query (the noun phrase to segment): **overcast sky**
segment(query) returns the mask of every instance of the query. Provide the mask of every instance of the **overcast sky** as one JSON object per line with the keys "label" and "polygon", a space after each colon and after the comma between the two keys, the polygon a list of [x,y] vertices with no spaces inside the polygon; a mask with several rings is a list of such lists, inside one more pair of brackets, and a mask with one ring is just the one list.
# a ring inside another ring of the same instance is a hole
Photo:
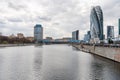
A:
{"label": "overcast sky", "polygon": [[16,34],[20,32],[23,33],[24,33],[25,36],[33,36],[33,28],[35,25],[36,24],[40,24],[43,26],[44,30],[44,37],[49,36],[53,37],[54,38],[67,37],[71,37],[71,32],[75,30],[79,30],[80,32],[80,39],[82,39],[84,35],[90,28],[90,14],[91,6],[95,6],[100,5],[103,11],[104,15],[104,32],[106,35],[106,27],[107,25],[111,25],[115,26],[115,34],[117,37],[118,33],[118,18],[120,18],[120,0],[0,0],[0,32],[4,35]]}

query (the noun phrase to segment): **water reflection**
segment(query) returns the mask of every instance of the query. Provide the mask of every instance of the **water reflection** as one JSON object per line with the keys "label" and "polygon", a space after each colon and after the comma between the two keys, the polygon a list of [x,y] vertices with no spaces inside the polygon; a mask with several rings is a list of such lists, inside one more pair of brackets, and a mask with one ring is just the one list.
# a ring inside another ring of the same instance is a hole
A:
{"label": "water reflection", "polygon": [[120,78],[120,63],[117,63],[107,59],[91,54],[83,52],[80,51],[70,46],[64,45],[44,45],[42,46],[32,46],[14,47],[0,48],[0,80],[119,80]]}
{"label": "water reflection", "polygon": [[42,59],[43,55],[42,57],[43,53],[43,49],[42,48],[44,47],[40,46],[35,46],[35,48],[36,48],[34,52],[34,56],[33,61],[34,59],[33,65],[34,69],[33,67],[34,71],[34,77],[35,75],[34,80],[41,80],[41,71]]}
{"label": "water reflection", "polygon": [[[32,74],[31,71],[32,67],[31,65],[32,61],[32,57],[31,53],[33,53],[33,50],[32,49],[28,51],[26,50],[29,48],[25,47],[12,47],[8,48],[0,49],[0,55],[3,56],[2,63],[1,61],[0,67],[1,65],[0,72],[1,72],[0,76],[0,80],[26,80],[30,78],[31,79],[32,79],[31,74]],[[28,53],[23,52],[25,51]],[[29,54],[29,58],[28,56]]]}
{"label": "water reflection", "polygon": [[79,71],[79,75],[77,80],[119,80],[120,76],[119,78],[120,74],[120,67],[119,63],[114,62],[110,60],[91,54],[82,52],[79,54],[79,66],[80,64]]}
{"label": "water reflection", "polygon": [[[71,47],[66,47],[62,45],[63,46],[57,46],[59,47],[54,46],[50,46],[48,47],[47,45],[47,51],[45,47],[44,49],[44,55],[43,59],[42,72],[42,80],[76,80],[78,69],[78,58],[77,53],[76,55],[73,51],[72,53]],[[49,50],[49,54],[48,52]]]}

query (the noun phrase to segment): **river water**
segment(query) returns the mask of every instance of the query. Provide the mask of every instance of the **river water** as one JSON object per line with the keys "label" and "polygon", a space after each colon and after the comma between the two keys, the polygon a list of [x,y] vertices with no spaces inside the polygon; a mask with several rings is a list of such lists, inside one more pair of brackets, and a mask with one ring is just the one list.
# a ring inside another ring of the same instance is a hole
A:
{"label": "river water", "polygon": [[61,45],[53,45],[35,46],[25,46],[19,47],[21,46],[15,47],[10,47],[0,48],[0,80],[120,80],[120,63],[117,63],[100,57],[89,53],[82,52],[78,50],[77,50],[71,46],[67,45],[63,45],[59,44]]}

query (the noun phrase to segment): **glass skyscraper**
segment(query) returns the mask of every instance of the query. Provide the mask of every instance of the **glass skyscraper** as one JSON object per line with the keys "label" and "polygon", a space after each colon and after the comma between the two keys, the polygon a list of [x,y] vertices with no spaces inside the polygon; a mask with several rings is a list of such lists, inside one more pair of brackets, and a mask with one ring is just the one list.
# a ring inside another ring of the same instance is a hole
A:
{"label": "glass skyscraper", "polygon": [[91,31],[87,31],[87,34],[84,35],[84,40],[85,42],[89,42],[91,37],[90,32]]}
{"label": "glass skyscraper", "polygon": [[99,38],[99,40],[103,40],[104,36],[103,35],[103,14],[102,10],[100,6],[94,6],[96,7],[92,7],[92,8],[90,16],[90,29],[91,37],[92,39],[97,38]]}
{"label": "glass skyscraper", "polygon": [[72,32],[72,40],[79,40],[79,30],[75,30],[77,31]]}
{"label": "glass skyscraper", "polygon": [[107,26],[107,38],[114,38],[114,26]]}
{"label": "glass skyscraper", "polygon": [[119,36],[120,34],[120,18],[118,22],[119,27],[117,28],[119,29],[118,32]]}
{"label": "glass skyscraper", "polygon": [[37,23],[34,27],[34,38],[35,42],[41,42],[43,39],[43,29],[42,25],[38,24]]}

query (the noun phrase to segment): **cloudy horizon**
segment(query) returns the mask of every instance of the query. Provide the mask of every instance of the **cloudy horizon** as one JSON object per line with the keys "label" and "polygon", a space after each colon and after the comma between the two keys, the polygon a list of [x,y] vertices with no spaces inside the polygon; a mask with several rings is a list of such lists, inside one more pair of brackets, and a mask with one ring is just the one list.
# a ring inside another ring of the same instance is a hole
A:
{"label": "cloudy horizon", "polygon": [[18,0],[0,0],[0,23],[0,32],[4,35],[9,35],[13,34],[22,33],[26,36],[33,36],[33,29],[36,24],[40,24],[43,26],[44,30],[44,38],[48,36],[50,36],[54,38],[68,37],[72,37],[71,36],[72,31],[79,30],[80,34],[79,35],[80,39],[83,39],[84,34],[87,33],[88,30],[90,30],[90,11],[92,6],[97,6],[97,5],[101,6],[103,12],[104,20],[104,33],[106,36],[106,29],[107,25],[111,25],[114,26],[115,31],[115,36],[119,35],[118,34],[118,19],[120,18],[120,14],[119,10],[120,6],[120,1],[118,0],[93,0],[95,1],[89,0]]}

